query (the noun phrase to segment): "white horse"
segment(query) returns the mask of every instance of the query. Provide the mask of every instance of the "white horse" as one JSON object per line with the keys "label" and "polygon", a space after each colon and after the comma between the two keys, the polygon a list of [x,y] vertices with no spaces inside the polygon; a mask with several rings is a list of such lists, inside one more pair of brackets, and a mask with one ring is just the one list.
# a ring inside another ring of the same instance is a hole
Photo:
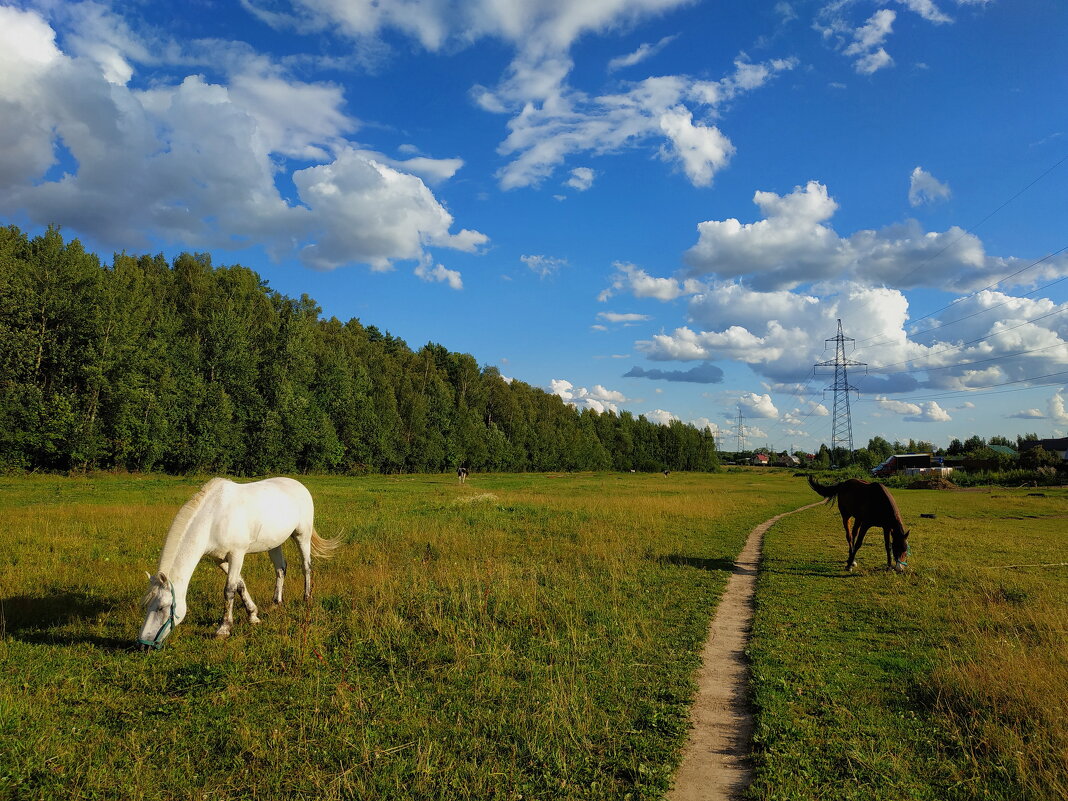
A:
{"label": "white horse", "polygon": [[261,622],[241,575],[245,554],[267,551],[275,567],[276,575],[274,603],[281,603],[286,564],[281,546],[291,536],[297,541],[303,561],[305,601],[311,596],[311,556],[329,557],[340,543],[336,540],[325,540],[318,535],[313,526],[314,505],[311,495],[301,483],[283,476],[246,484],[238,484],[222,478],[213,478],[179,510],[171,525],[162,551],[157,574],[149,577],[150,586],[144,601],[146,615],[138,640],[143,650],[162,647],[163,641],[186,616],[186,593],[193,571],[203,556],[211,557],[227,575],[225,590],[225,616],[215,636],[228,637],[232,628],[234,595],[239,594],[253,624]]}

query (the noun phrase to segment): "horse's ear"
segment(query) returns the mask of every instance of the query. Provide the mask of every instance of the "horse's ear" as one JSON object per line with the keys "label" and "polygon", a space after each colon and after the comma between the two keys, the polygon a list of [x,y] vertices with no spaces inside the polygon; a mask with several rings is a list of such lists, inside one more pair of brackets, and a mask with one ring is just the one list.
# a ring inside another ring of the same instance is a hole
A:
{"label": "horse's ear", "polygon": [[168,583],[168,579],[164,573],[160,571],[157,576],[157,580],[161,586],[166,586]]}
{"label": "horse's ear", "polygon": [[152,580],[152,575],[147,571],[145,571],[146,578],[150,581]]}
{"label": "horse's ear", "polygon": [[904,534],[904,538],[906,538],[906,540],[911,532],[911,529],[908,530],[906,530]]}

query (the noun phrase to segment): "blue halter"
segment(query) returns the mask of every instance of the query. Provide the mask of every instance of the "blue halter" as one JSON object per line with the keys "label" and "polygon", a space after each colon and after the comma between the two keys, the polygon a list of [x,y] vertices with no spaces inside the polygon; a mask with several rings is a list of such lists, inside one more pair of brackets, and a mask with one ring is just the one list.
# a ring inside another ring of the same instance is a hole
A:
{"label": "blue halter", "polygon": [[167,583],[172,595],[169,618],[162,624],[151,641],[139,638],[137,642],[142,645],[147,646],[159,651],[163,646],[162,640],[168,630],[174,628],[175,624],[175,616],[176,600],[172,581]]}

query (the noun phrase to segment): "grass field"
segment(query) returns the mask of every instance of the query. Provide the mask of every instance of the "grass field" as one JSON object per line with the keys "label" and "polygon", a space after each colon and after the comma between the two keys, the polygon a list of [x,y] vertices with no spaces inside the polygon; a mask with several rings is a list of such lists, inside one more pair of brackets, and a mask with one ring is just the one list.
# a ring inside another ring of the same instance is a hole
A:
{"label": "grass field", "polygon": [[756,781],[748,793],[752,799],[939,799],[1068,799],[1068,565],[1068,493],[1064,489],[1008,490],[997,488],[962,492],[894,491],[904,518],[912,525],[910,572],[902,576],[886,571],[881,532],[872,532],[860,553],[860,569],[850,576],[843,569],[846,551],[837,511],[821,507],[782,520],[766,537],[751,652],[757,720],[755,751]]}
{"label": "grass field", "polygon": [[189,590],[189,616],[158,654],[130,651],[141,619],[140,601],[172,515],[204,480],[149,476],[0,478],[0,799],[657,798],[668,785],[686,729],[692,673],[713,607],[747,531],[764,519],[813,499],[805,482],[785,474],[748,472],[725,475],[570,475],[474,476],[462,487],[450,476],[309,478],[321,534],[345,541],[333,560],[316,564],[312,605],[299,601],[300,571],[293,551],[284,607],[269,608],[273,574],[266,555],[251,556],[244,573],[265,621],[254,629],[240,611],[230,640],[211,638],[221,612],[223,576],[217,569],[202,564]]}

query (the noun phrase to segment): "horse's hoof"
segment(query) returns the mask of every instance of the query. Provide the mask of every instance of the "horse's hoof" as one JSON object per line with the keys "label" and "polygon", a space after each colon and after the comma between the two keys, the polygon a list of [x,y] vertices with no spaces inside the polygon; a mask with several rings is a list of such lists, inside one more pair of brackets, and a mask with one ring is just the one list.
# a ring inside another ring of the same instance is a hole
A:
{"label": "horse's hoof", "polygon": [[215,636],[216,639],[224,639],[230,636],[230,629],[223,627],[216,631]]}
{"label": "horse's hoof", "polygon": [[250,616],[249,621],[252,624],[259,624],[262,622],[258,615],[254,614]]}

